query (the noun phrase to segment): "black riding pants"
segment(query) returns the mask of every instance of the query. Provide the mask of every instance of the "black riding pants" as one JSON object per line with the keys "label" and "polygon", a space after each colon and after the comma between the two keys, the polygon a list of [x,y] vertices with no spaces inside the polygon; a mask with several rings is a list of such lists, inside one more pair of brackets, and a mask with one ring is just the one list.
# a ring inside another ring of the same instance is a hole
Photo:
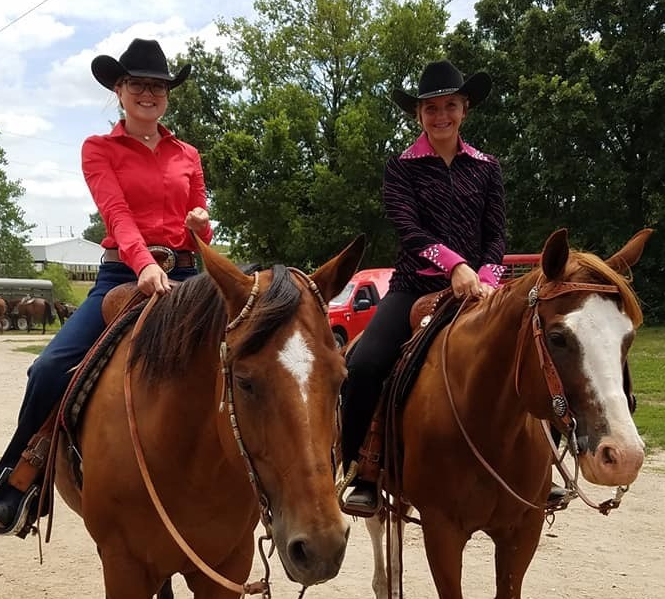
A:
{"label": "black riding pants", "polygon": [[358,453],[378,402],[384,381],[400,354],[401,347],[411,336],[409,317],[411,308],[420,295],[415,293],[393,291],[388,293],[380,302],[376,312],[350,356],[348,365],[348,377],[342,389],[342,449],[344,470],[347,471],[351,461],[358,459]]}

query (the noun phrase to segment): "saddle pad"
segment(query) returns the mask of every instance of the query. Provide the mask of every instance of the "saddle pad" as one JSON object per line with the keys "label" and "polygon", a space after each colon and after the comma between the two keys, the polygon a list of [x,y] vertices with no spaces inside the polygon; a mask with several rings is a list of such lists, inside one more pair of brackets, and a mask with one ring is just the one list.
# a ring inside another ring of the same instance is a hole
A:
{"label": "saddle pad", "polygon": [[[77,435],[77,429],[88,397],[103,370],[129,327],[135,323],[147,302],[147,298],[128,310],[106,328],[95,344],[88,352],[76,370],[62,399],[60,424],[67,436],[69,441],[70,455],[80,455],[77,449],[78,442]],[[78,467],[73,469],[78,472]]]}
{"label": "saddle pad", "polygon": [[426,358],[430,346],[437,335],[454,317],[459,307],[460,301],[451,295],[438,305],[430,321],[416,332],[402,347],[400,358],[393,367],[384,385],[382,393],[387,401],[384,405],[397,410],[406,399]]}

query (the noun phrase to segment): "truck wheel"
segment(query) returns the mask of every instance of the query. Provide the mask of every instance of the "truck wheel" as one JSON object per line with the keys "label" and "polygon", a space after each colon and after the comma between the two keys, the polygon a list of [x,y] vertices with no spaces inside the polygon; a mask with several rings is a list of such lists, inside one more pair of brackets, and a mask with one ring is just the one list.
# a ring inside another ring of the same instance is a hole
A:
{"label": "truck wheel", "polygon": [[10,321],[7,317],[3,317],[0,322],[3,331],[5,331],[9,330],[11,326],[11,322]]}
{"label": "truck wheel", "polygon": [[18,317],[16,321],[16,325],[19,330],[23,331],[27,331],[28,329],[28,322],[26,318],[24,317]]}
{"label": "truck wheel", "polygon": [[346,341],[342,333],[335,331],[333,333],[335,341],[337,345],[340,349],[344,347],[346,345]]}

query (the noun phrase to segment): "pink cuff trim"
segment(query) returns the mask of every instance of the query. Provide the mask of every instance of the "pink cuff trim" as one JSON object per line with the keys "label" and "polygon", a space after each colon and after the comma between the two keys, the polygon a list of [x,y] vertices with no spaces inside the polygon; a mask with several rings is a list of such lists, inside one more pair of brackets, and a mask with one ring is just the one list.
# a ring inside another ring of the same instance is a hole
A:
{"label": "pink cuff trim", "polygon": [[453,270],[459,263],[467,263],[463,258],[453,251],[442,244],[433,244],[418,254],[420,256],[426,258],[436,266],[449,279]]}
{"label": "pink cuff trim", "polygon": [[502,276],[506,269],[506,267],[502,265],[492,264],[485,264],[479,269],[478,274],[480,282],[488,284],[495,288],[498,288]]}

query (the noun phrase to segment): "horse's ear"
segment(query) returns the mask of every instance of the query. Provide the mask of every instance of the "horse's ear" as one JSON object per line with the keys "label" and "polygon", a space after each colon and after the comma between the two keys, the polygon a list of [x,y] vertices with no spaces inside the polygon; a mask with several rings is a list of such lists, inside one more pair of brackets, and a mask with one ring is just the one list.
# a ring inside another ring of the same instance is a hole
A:
{"label": "horse's ear", "polygon": [[554,280],[562,278],[569,255],[568,235],[566,229],[562,228],[551,234],[547,240],[542,251],[541,258],[541,267],[546,278],[550,280]]}
{"label": "horse's ear", "polygon": [[625,275],[632,266],[638,262],[642,255],[646,242],[655,230],[646,228],[637,233],[616,253],[606,260],[606,263],[614,270]]}
{"label": "horse's ear", "polygon": [[339,294],[343,289],[355,272],[363,256],[365,245],[365,235],[361,234],[335,257],[327,262],[318,269],[311,277],[319,288],[326,303]]}
{"label": "horse's ear", "polygon": [[254,281],[253,277],[245,275],[235,264],[211,248],[192,232],[194,238],[199,248],[206,271],[216,283],[220,289],[226,301],[228,314],[233,315],[239,312],[246,302]]}

